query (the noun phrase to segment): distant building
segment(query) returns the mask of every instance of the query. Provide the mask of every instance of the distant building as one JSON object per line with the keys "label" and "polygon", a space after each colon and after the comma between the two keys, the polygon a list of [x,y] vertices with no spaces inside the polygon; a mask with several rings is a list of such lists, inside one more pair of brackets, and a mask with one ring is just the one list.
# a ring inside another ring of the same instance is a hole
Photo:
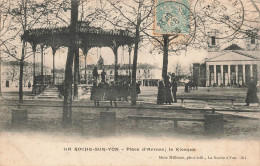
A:
{"label": "distant building", "polygon": [[[209,45],[210,50],[208,53],[208,58],[206,58],[204,62],[200,63],[193,63],[193,80],[198,82],[199,86],[244,86],[248,85],[251,79],[254,79],[258,81],[258,85],[260,85],[260,81],[259,77],[260,71],[260,57],[258,49],[257,51],[258,45],[258,40],[252,35],[250,40],[246,37],[246,48],[244,49],[240,47],[236,44],[232,44],[224,49],[222,50],[217,50],[220,48],[216,45],[216,41],[212,41]],[[216,40],[215,38],[211,40]],[[215,48],[215,50],[211,49]]]}
{"label": "distant building", "polygon": [[[19,85],[20,69],[19,61],[9,61],[3,60],[1,64],[1,84],[3,88],[16,87],[20,86]],[[24,64],[23,83],[24,87],[27,87],[30,80],[32,86],[33,82],[33,63],[29,62],[25,62]],[[35,73],[36,71],[36,76],[41,74],[41,67],[40,69],[41,64],[40,63],[36,63],[36,68]],[[50,75],[51,71],[52,70],[48,67],[44,66],[44,75]]]}
{"label": "distant building", "polygon": [[[55,69],[54,73],[55,71],[55,84],[57,85],[58,84],[62,84],[65,78],[65,69]],[[51,73],[53,73],[53,69],[52,68]],[[53,77],[53,74],[52,75]]]}
{"label": "distant building", "polygon": [[[136,77],[137,81],[141,83],[141,85],[146,86],[157,86],[157,82],[161,79],[161,69],[160,69],[154,65],[148,64],[138,64],[136,73],[137,75]],[[92,73],[95,65],[87,65],[87,66],[86,70],[85,68],[81,69],[80,73],[80,77],[81,83],[85,83],[85,69],[86,71],[86,80],[87,84],[92,84],[93,79],[93,75]],[[129,78],[131,73],[132,73],[132,71],[131,69],[129,74],[129,65],[127,64],[123,64],[122,66],[121,64],[118,70],[119,79],[125,77],[125,78]],[[103,68],[105,69],[106,75],[106,80],[109,84],[112,81],[114,81],[114,65],[104,65]],[[101,80],[100,73],[101,75],[102,69],[98,70],[99,76],[99,81]],[[132,69],[132,65],[131,68]]]}

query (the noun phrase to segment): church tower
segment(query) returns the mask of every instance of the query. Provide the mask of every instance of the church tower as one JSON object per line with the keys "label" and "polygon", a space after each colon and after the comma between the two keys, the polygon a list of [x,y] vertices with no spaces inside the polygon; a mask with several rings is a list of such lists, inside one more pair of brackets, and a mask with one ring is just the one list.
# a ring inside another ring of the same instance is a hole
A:
{"label": "church tower", "polygon": [[211,52],[218,51],[220,47],[219,48],[219,43],[217,42],[220,42],[216,39],[218,39],[218,32],[217,30],[213,30],[210,32],[208,32],[208,51]]}
{"label": "church tower", "polygon": [[254,29],[256,30],[250,30],[246,31],[246,34],[245,38],[246,42],[246,46],[247,50],[254,51],[252,50],[257,50],[259,45],[257,35],[258,30]]}

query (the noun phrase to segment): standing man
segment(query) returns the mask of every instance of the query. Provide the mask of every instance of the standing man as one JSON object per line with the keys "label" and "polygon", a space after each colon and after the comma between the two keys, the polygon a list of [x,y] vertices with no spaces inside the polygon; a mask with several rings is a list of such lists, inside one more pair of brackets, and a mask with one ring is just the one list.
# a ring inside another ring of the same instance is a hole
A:
{"label": "standing man", "polygon": [[106,73],[104,69],[104,67],[101,73],[101,78],[102,82],[105,82]]}
{"label": "standing man", "polygon": [[99,76],[98,71],[96,65],[93,70],[93,76],[94,82],[97,82],[98,74]]}
{"label": "standing man", "polygon": [[172,92],[174,100],[174,103],[177,103],[176,92],[177,94],[177,82],[175,78],[173,78],[172,81]]}

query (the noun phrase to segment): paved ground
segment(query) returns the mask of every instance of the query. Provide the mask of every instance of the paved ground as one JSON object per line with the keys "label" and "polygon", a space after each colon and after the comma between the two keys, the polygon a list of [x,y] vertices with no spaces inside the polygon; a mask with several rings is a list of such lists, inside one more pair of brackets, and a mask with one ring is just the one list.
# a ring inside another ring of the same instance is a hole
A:
{"label": "paved ground", "polygon": [[[18,131],[39,132],[61,134],[70,134],[83,136],[85,137],[100,136],[99,126],[100,116],[100,111],[106,111],[106,107],[109,107],[109,102],[101,102],[102,108],[93,108],[93,103],[88,99],[77,100],[73,102],[74,107],[73,108],[73,121],[71,126],[67,128],[63,128],[61,124],[62,110],[62,100],[58,101],[33,100],[29,91],[25,92],[25,100],[22,107],[23,108],[28,110],[28,122],[25,126],[21,126],[18,128],[11,125],[11,110],[17,108],[18,100],[18,93],[15,91],[3,92],[3,98],[5,99],[0,100],[0,130],[7,131]],[[205,138],[203,123],[199,122],[178,122],[178,130],[174,130],[173,121],[142,121],[139,128],[135,128],[133,120],[128,119],[128,115],[139,115],[152,116],[169,117],[204,118],[205,113],[211,113],[203,111],[206,103],[203,101],[186,101],[185,105],[189,108],[194,108],[190,110],[180,109],[181,104],[180,102],[169,105],[156,105],[157,88],[145,87],[141,89],[142,93],[139,97],[137,106],[133,109],[130,102],[118,102],[118,109],[110,108],[110,111],[115,111],[117,118],[117,135],[134,135],[157,136],[183,137],[200,138]],[[234,112],[230,107],[230,102],[224,102],[214,101],[210,102],[210,107],[220,110],[218,113],[223,113],[225,121],[224,127],[225,137],[235,139],[258,139],[260,135],[259,132],[259,107],[253,106],[245,107],[243,102],[246,94],[247,89],[227,88],[201,88],[198,90],[194,90],[189,93],[184,93],[182,88],[178,88],[178,96],[184,95],[189,96],[220,96],[231,96],[236,97],[235,107],[237,110],[256,111],[258,112]],[[221,111],[226,110],[225,113]]]}
{"label": "paved ground", "polygon": [[[223,101],[212,100],[208,103],[210,108],[230,110],[245,110],[260,111],[260,107],[254,106],[249,107],[245,106],[245,101],[247,90],[247,88],[234,88],[230,87],[226,88],[217,87],[213,88],[201,87],[197,90],[192,90],[188,93],[184,93],[184,87],[178,87],[177,98],[182,96],[187,97],[201,97],[208,98],[206,97],[224,98],[222,97],[231,98],[235,98],[234,104],[234,108],[231,108],[231,100]],[[157,87],[141,87],[141,93],[138,99],[138,105],[150,106],[154,107],[158,107],[156,104],[157,94]],[[193,108],[204,109],[206,105],[206,101],[196,100],[184,100],[185,108]],[[18,100],[18,88],[9,89],[5,88],[3,91],[3,98],[9,100]],[[74,102],[75,105],[93,105],[92,101],[89,100],[90,95],[85,95],[87,96],[82,96],[80,100]],[[31,90],[27,88],[24,88],[24,100],[30,101],[33,100],[33,103],[38,102],[37,100],[35,101],[34,97],[30,94]],[[180,99],[177,103],[172,103],[172,105],[161,105],[160,107],[166,107],[164,108],[173,107],[178,107],[182,105]],[[120,102],[121,106],[131,106],[130,102]],[[250,116],[253,114],[242,113],[241,116],[257,117],[257,115]],[[101,106],[109,106],[109,102],[101,102]],[[59,103],[62,103],[62,99],[56,101]],[[241,113],[236,113],[234,114],[238,115]],[[228,112],[232,114],[234,112]],[[258,93],[260,99],[260,92],[259,94]]]}

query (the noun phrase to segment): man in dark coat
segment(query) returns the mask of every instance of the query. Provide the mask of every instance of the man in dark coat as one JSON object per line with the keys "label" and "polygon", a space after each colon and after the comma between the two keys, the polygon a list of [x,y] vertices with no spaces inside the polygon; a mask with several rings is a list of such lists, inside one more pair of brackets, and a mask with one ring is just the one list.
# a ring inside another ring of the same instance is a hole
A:
{"label": "man in dark coat", "polygon": [[138,96],[141,92],[140,87],[140,83],[136,83],[136,101],[138,98]]}
{"label": "man in dark coat", "polygon": [[99,106],[99,99],[100,101],[98,93],[98,87],[96,81],[95,83],[94,81],[93,86],[91,90],[91,93],[90,100],[93,100],[95,105],[96,106],[94,107]]}
{"label": "man in dark coat", "polygon": [[258,90],[256,86],[257,85],[257,81],[253,80],[255,81],[251,81],[249,85],[249,87],[247,93],[246,99],[245,103],[246,101],[246,106],[249,106],[249,103],[258,103],[259,105],[259,99],[257,95]]}
{"label": "man in dark coat", "polygon": [[95,82],[97,82],[98,74],[99,76],[98,71],[96,65],[93,70],[93,78]]}
{"label": "man in dark coat", "polygon": [[114,82],[111,82],[110,86],[108,87],[107,94],[107,98],[110,102],[111,108],[112,106],[113,101],[116,108],[117,107],[117,103],[116,103],[118,95],[117,86]]}
{"label": "man in dark coat", "polygon": [[104,69],[103,69],[101,73],[101,81],[104,82],[105,82],[106,73]]}
{"label": "man in dark coat", "polygon": [[32,88],[31,87],[31,82],[29,80],[28,85],[28,89]]}
{"label": "man in dark coat", "polygon": [[177,82],[174,78],[172,81],[172,92],[175,104],[176,102],[177,104],[176,92],[177,94]]}

